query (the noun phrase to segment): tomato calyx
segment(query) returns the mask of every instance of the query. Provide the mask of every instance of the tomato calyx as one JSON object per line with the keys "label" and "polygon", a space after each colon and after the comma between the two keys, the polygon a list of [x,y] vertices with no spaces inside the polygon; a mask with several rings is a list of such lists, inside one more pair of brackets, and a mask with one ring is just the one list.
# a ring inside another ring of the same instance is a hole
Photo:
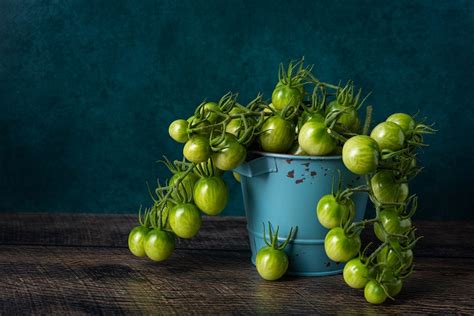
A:
{"label": "tomato calyx", "polygon": [[210,143],[211,149],[216,153],[230,145],[225,141],[229,138],[229,134],[235,136],[238,143],[242,146],[247,146],[253,142],[254,138],[258,133],[265,120],[266,116],[263,111],[259,112],[257,110],[265,107],[266,105],[262,99],[262,94],[258,94],[256,98],[253,100],[245,107],[235,104],[233,106],[228,112],[222,112],[223,120],[217,126],[221,128],[213,128],[210,133]]}
{"label": "tomato calyx", "polygon": [[394,270],[382,263],[380,264],[375,265],[376,272],[376,276],[372,280],[378,283],[383,290],[386,296],[393,301],[395,300],[395,296],[400,292],[402,285],[402,281],[408,278],[414,272],[414,267],[410,262],[410,266],[408,268],[402,265],[398,269]]}
{"label": "tomato calyx", "polygon": [[[426,118],[422,118],[419,122],[414,122],[414,126],[412,129],[408,128],[405,133],[408,141],[410,145],[417,147],[425,147],[428,145],[423,142],[423,135],[429,135],[434,134],[438,131],[434,128],[435,124],[433,123],[429,124],[425,123]],[[413,117],[413,121],[415,120],[416,114]]]}
{"label": "tomato calyx", "polygon": [[323,115],[326,104],[327,93],[324,84],[319,83],[314,86],[313,92],[311,96],[311,103],[308,104],[304,102],[300,103],[303,110],[301,117],[302,120],[301,125],[307,121],[313,119],[318,119],[318,121],[321,117],[324,122],[324,117]]}
{"label": "tomato calyx", "polygon": [[378,212],[379,221],[374,224],[374,230],[376,235],[380,240],[385,241],[390,236],[400,238],[399,236],[404,234],[412,229],[412,224],[411,219],[399,215],[395,209],[391,208],[388,208]]}
{"label": "tomato calyx", "polygon": [[[284,85],[293,88],[297,88],[302,86],[308,82],[303,81],[308,78],[308,75],[311,71],[313,67],[312,65],[304,67],[304,57],[298,61],[290,61],[286,70],[283,64],[284,63],[280,63],[279,68],[278,78],[279,80],[277,85]],[[294,71],[296,71],[294,75]]]}
{"label": "tomato calyx", "polygon": [[284,242],[281,244],[279,244],[278,239],[279,230],[279,226],[278,225],[276,231],[273,231],[272,226],[270,222],[268,222],[269,241],[268,239],[267,241],[267,237],[265,229],[265,223],[262,223],[263,227],[263,235],[264,241],[267,246],[277,250],[283,251],[291,240],[294,239],[295,236],[297,232],[297,227],[291,227],[288,235]]}
{"label": "tomato calyx", "polygon": [[361,108],[367,99],[371,95],[370,91],[362,100],[360,99],[362,94],[362,89],[359,89],[355,95],[354,89],[355,89],[353,80],[349,80],[342,88],[339,86],[336,91],[336,100],[339,105],[346,107],[352,107],[358,110]]}
{"label": "tomato calyx", "polygon": [[[349,188],[342,190],[343,179],[342,178],[342,174],[340,170],[338,170],[338,181],[337,190],[338,191],[334,192],[335,186],[335,177],[333,177],[332,184],[332,190],[331,194],[335,197],[336,202],[340,203],[344,205],[352,202],[351,195],[355,192],[362,191],[366,191],[366,186],[361,186],[354,188]],[[346,216],[348,217],[342,221],[341,225],[343,229],[344,235],[349,238],[352,238],[360,235],[361,231],[364,229],[366,224],[373,220],[367,220],[356,223],[353,222],[355,215],[355,206]]]}
{"label": "tomato calyx", "polygon": [[206,120],[211,123],[215,123],[214,127],[219,124],[223,120],[228,116],[224,114],[229,112],[233,107],[239,106],[237,102],[238,93],[227,92],[218,102],[208,102],[205,100],[198,105],[195,110],[194,114],[194,118],[198,120]]}
{"label": "tomato calyx", "polygon": [[218,176],[217,171],[217,169],[214,163],[212,158],[211,158],[205,163],[197,164],[195,168],[195,171],[201,178],[206,177],[211,177]]}
{"label": "tomato calyx", "polygon": [[185,162],[184,160],[182,161],[177,161],[177,160],[172,162],[165,156],[162,157],[164,158],[156,161],[158,163],[162,163],[173,175],[179,172],[185,171],[189,166],[190,164]]}
{"label": "tomato calyx", "polygon": [[151,228],[150,216],[151,208],[145,208],[143,215],[142,213],[142,207],[141,205],[138,211],[138,221],[141,227]]}

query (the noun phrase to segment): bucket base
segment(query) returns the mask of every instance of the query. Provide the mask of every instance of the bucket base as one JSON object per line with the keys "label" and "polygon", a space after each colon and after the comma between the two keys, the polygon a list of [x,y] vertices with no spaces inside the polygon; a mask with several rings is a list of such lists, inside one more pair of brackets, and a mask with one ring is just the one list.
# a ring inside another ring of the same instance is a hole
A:
{"label": "bucket base", "polygon": [[[287,271],[287,275],[295,276],[312,277],[318,277],[335,275],[340,274],[342,273],[343,269],[341,269],[339,270],[330,271],[324,272],[303,272]],[[256,262],[251,257],[251,261],[254,266],[256,266]]]}

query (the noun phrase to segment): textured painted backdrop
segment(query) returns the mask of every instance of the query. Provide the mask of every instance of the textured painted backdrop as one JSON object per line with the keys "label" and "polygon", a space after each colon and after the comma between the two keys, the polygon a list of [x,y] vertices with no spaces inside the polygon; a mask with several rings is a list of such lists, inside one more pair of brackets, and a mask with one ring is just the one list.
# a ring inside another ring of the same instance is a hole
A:
{"label": "textured painted backdrop", "polygon": [[[2,0],[0,8],[0,211],[134,212],[140,203],[148,204],[145,181],[167,176],[155,162],[163,154],[179,159],[181,149],[167,137],[167,125],[175,118],[189,116],[191,111],[203,98],[214,99],[230,90],[240,92],[242,101],[249,101],[259,90],[269,96],[275,83],[278,63],[305,55],[307,60],[315,64],[318,76],[327,82],[352,79],[366,91],[374,91],[370,101],[376,108],[376,119],[383,119],[393,111],[418,112],[437,122],[440,133],[428,140],[433,144],[422,157],[426,170],[412,186],[413,192],[420,192],[421,206],[418,217],[438,219],[474,218],[472,207],[473,107],[474,1],[333,1],[222,1],[216,0],[144,1],[32,1]],[[224,214],[243,214],[239,187],[233,183],[232,200]]]}

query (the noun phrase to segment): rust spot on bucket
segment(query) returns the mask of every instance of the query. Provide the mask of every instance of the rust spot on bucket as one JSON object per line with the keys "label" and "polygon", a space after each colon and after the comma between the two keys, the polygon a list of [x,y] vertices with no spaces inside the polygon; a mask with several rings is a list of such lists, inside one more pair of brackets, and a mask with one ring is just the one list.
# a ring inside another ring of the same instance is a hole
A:
{"label": "rust spot on bucket", "polygon": [[309,167],[310,163],[302,163],[303,166]]}
{"label": "rust spot on bucket", "polygon": [[304,182],[305,178],[300,178],[302,179],[298,179],[294,182],[297,184],[301,184],[300,183]]}
{"label": "rust spot on bucket", "polygon": [[294,178],[294,170],[292,170],[287,173],[287,177],[292,178]]}
{"label": "rust spot on bucket", "polygon": [[327,267],[328,267],[332,264],[330,262],[326,262],[325,265]]}
{"label": "rust spot on bucket", "polygon": [[286,161],[289,165],[290,163],[291,165],[292,159],[286,159]]}
{"label": "rust spot on bucket", "polygon": [[310,175],[313,177],[317,175],[317,172],[313,171],[311,171]]}

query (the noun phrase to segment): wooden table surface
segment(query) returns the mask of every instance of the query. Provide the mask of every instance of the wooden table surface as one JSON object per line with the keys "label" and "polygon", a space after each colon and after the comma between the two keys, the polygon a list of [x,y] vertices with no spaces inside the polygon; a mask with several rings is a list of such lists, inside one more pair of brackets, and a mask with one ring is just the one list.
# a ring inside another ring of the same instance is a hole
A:
{"label": "wooden table surface", "polygon": [[474,222],[416,222],[420,234],[425,236],[417,246],[415,256],[416,270],[395,302],[388,302],[381,306],[374,306],[365,302],[362,290],[354,290],[345,285],[341,275],[309,278],[288,276],[277,282],[269,282],[261,279],[249,260],[250,255],[244,217],[206,218],[198,236],[190,241],[180,241],[174,254],[168,261],[157,263],[132,256],[127,249],[127,237],[130,229],[135,223],[135,216],[108,215],[35,214],[10,213],[0,215],[0,315],[23,314],[88,314],[92,313],[119,314],[170,314],[274,313],[373,314],[429,313],[434,314],[474,314]]}

